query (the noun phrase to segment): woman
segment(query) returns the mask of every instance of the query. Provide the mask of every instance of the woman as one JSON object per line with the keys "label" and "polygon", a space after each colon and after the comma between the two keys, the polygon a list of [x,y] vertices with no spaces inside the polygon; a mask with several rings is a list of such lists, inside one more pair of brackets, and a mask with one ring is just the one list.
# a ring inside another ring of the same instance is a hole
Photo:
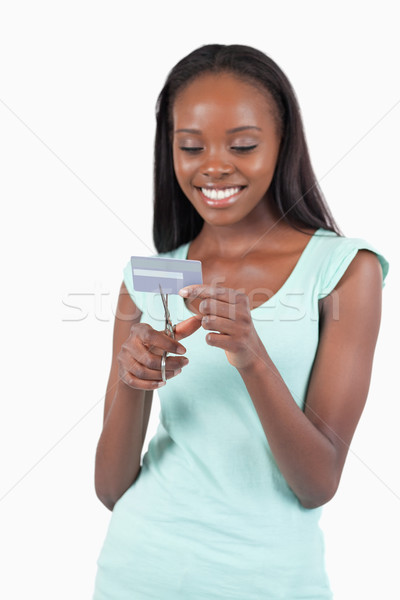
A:
{"label": "woman", "polygon": [[[199,48],[179,62],[170,73],[158,100],[155,157],[154,241],[158,256],[201,260],[204,285],[188,287],[169,299],[169,310],[177,325],[174,340],[163,332],[163,308],[160,298],[134,291],[129,260],[125,268],[114,332],[113,357],[105,404],[104,423],[96,454],[96,493],[113,514],[99,559],[94,599],[267,599],[333,598],[324,564],[324,541],[318,524],[322,506],[335,495],[353,434],[366,401],[381,312],[381,292],[389,264],[366,240],[343,237],[324,201],[310,163],[297,101],[288,79],[271,59],[251,47],[211,45]],[[159,427],[139,465],[154,390],[163,386]],[[166,358],[167,384],[161,382],[161,355],[165,351],[175,354]]]}

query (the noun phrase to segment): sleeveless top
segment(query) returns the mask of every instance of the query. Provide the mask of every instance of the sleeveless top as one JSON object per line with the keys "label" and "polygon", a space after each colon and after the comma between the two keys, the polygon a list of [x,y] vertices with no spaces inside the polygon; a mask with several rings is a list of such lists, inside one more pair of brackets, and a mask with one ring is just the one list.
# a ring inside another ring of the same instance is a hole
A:
{"label": "sleeveless top", "polygon": [[[331,600],[332,594],[325,567],[324,540],[319,524],[322,507],[307,509],[302,506],[284,479],[275,461],[257,413],[240,374],[228,361],[222,349],[210,346],[205,342],[206,331],[201,328],[182,341],[190,362],[181,372],[158,391],[160,402],[159,424],[144,456],[138,478],[116,503],[98,561],[93,600],[262,600]],[[360,248],[375,252],[381,264],[383,287],[389,265],[385,258],[363,239],[342,237],[321,227],[310,239],[288,279],[270,299],[251,311],[256,331],[299,407],[303,409],[310,375],[318,344],[318,301],[334,289]],[[143,313],[141,320],[158,330],[164,330],[164,312],[160,294],[139,293],[133,289],[131,266],[129,259],[124,269],[124,282],[133,300]],[[176,323],[193,316],[179,295],[168,295],[168,302],[172,322]],[[172,251],[153,255],[186,259],[190,242]]]}

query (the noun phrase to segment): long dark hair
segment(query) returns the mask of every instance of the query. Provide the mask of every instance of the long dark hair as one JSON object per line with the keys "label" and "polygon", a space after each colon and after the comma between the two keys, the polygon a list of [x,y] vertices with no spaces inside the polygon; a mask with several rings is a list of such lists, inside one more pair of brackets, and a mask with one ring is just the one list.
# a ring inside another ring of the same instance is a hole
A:
{"label": "long dark hair", "polygon": [[154,198],[153,241],[158,253],[168,252],[195,238],[202,228],[203,220],[181,190],[174,172],[172,148],[172,107],[178,92],[201,74],[228,72],[264,90],[273,102],[275,119],[282,135],[278,159],[268,194],[274,201],[282,218],[296,229],[322,227],[342,235],[327,205],[312,168],[304,133],[299,105],[293,89],[287,77],[273,60],[257,49],[243,45],[225,45],[214,44],[203,46],[195,50],[178,62],[170,72],[156,103],[156,115],[157,123],[155,141],[154,168]]}

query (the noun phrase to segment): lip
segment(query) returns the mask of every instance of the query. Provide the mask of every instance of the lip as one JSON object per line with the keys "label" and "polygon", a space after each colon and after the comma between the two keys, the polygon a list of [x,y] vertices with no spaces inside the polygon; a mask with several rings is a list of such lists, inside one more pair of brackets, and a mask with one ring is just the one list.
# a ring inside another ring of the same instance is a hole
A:
{"label": "lip", "polygon": [[209,190],[221,190],[239,187],[240,188],[238,192],[227,198],[221,199],[211,199],[205,196],[202,192],[201,188],[196,186],[195,188],[199,194],[204,203],[209,206],[214,207],[226,207],[234,204],[240,195],[244,190],[248,186],[232,185],[226,185],[222,186],[201,186]]}
{"label": "lip", "polygon": [[246,185],[235,183],[225,183],[224,185],[210,184],[205,184],[201,186],[197,185],[196,188],[199,189],[204,188],[209,190],[213,190],[214,189],[218,191],[218,190],[222,190],[234,188],[238,187],[240,188],[244,188],[245,186]]}

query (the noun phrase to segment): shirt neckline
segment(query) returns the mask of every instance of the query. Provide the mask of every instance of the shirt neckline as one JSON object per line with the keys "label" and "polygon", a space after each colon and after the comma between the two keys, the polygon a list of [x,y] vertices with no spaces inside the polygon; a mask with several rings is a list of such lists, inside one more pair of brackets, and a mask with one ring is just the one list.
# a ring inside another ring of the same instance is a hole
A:
{"label": "shirt neckline", "polygon": [[[265,307],[272,302],[276,300],[278,296],[282,294],[301,267],[310,251],[319,233],[326,230],[320,226],[313,234],[305,247],[291,272],[280,288],[267,300],[265,302],[254,308],[250,311],[252,314],[259,309]],[[191,240],[182,246],[182,255],[184,259],[187,259]],[[185,311],[192,316],[196,314],[188,309],[185,303],[185,299],[181,297]]]}

